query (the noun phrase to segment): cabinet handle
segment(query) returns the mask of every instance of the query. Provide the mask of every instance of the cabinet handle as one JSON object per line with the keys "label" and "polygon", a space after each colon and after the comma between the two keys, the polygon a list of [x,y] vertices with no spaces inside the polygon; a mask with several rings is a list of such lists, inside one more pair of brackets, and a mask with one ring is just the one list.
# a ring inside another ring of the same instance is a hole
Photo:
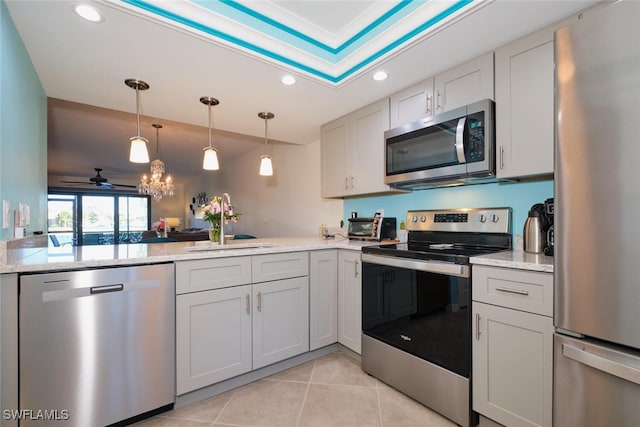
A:
{"label": "cabinet handle", "polygon": [[250,314],[250,296],[248,293],[246,296],[246,312],[249,316]]}
{"label": "cabinet handle", "polygon": [[502,287],[496,287],[495,289],[498,291],[509,293],[512,293],[520,295],[529,295],[529,292],[524,290],[510,288]]}
{"label": "cabinet handle", "polygon": [[261,292],[258,292],[257,297],[257,311],[260,312],[261,312]]}
{"label": "cabinet handle", "polygon": [[359,268],[358,270],[359,263],[357,260],[354,264],[354,276],[357,277],[358,277],[359,273]]}
{"label": "cabinet handle", "polygon": [[500,146],[500,168],[501,170],[504,169],[504,147],[502,146]]}
{"label": "cabinet handle", "polygon": [[350,178],[350,189],[353,190],[354,188],[354,178],[352,175]]}
{"label": "cabinet handle", "polygon": [[345,178],[345,190],[348,190],[348,179],[350,178],[346,177]]}
{"label": "cabinet handle", "polygon": [[431,109],[432,97],[431,95],[427,93],[426,96],[426,111],[427,115],[431,115]]}
{"label": "cabinet handle", "polygon": [[440,101],[441,95],[439,90],[437,90],[437,94],[436,98],[437,102],[436,110],[440,110],[442,108],[441,105]]}
{"label": "cabinet handle", "polygon": [[480,320],[481,318],[479,314],[480,313],[476,313],[476,336],[475,334],[476,341],[480,341],[479,340],[481,334],[480,329]]}

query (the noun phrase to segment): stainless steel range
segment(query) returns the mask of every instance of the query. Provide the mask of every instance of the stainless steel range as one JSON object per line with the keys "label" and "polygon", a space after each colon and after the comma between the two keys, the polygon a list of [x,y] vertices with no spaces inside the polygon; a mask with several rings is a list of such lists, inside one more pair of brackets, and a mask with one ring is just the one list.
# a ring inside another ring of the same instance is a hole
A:
{"label": "stainless steel range", "polygon": [[411,211],[407,213],[408,242],[402,244],[382,245],[363,248],[362,319],[362,369],[462,426],[472,426],[476,424],[477,417],[471,408],[471,314],[471,270],[468,257],[511,249],[511,208],[487,208]]}

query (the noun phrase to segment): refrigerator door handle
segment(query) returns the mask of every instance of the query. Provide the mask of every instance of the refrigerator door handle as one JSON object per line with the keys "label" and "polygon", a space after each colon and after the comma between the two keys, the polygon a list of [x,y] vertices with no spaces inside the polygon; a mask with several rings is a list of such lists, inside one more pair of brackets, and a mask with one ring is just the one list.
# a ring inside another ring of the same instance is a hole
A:
{"label": "refrigerator door handle", "polygon": [[640,370],[624,364],[589,352],[563,343],[562,348],[562,352],[564,356],[591,367],[620,378],[634,383],[640,385]]}

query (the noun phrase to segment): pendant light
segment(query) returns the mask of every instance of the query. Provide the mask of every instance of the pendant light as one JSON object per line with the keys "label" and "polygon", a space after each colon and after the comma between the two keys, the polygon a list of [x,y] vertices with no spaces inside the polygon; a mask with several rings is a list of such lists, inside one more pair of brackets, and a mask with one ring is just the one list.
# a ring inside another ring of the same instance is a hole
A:
{"label": "pendant light", "polygon": [[163,182],[161,179],[165,171],[165,164],[159,159],[159,131],[163,126],[159,124],[151,124],[156,130],[156,159],[151,163],[150,170],[151,173],[149,179],[146,174],[142,176],[138,188],[139,193],[152,196],[155,201],[159,201],[165,196],[173,196],[175,193],[175,188],[171,176],[167,174]]}
{"label": "pendant light", "polygon": [[131,143],[129,161],[135,163],[149,163],[149,155],[147,147],[148,140],[140,136],[140,120],[139,109],[140,105],[139,98],[139,91],[149,89],[149,85],[145,82],[138,79],[126,79],[125,84],[131,88],[136,90],[136,107],[137,129],[137,136],[130,138]]}
{"label": "pendant light", "polygon": [[209,143],[208,147],[204,147],[203,169],[208,170],[219,170],[219,164],[217,152],[217,149],[212,147],[212,122],[211,107],[219,104],[219,100],[215,98],[211,97],[201,97],[200,102],[208,106],[208,137]]}
{"label": "pendant light", "polygon": [[268,121],[276,116],[270,112],[260,112],[257,117],[264,119],[265,123],[265,154],[261,156],[261,159],[259,173],[262,176],[273,176],[273,169],[271,156],[267,155],[268,129]]}

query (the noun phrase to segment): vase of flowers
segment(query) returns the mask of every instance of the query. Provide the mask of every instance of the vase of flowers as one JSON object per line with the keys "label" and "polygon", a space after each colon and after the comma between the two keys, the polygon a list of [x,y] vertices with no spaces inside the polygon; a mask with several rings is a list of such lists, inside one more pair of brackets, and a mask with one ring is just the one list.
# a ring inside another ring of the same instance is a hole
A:
{"label": "vase of flowers", "polygon": [[153,223],[151,230],[156,231],[157,237],[167,237],[167,229],[168,229],[165,218],[160,218],[160,220]]}
{"label": "vase of flowers", "polygon": [[[230,222],[237,222],[239,214],[233,212],[233,206],[226,203],[222,203],[222,197],[212,197],[209,202],[201,206],[203,214],[203,219],[210,223],[209,232],[209,237],[212,242],[218,242],[220,237],[220,233],[224,231],[224,224],[228,224]],[[223,215],[220,214],[222,210]],[[223,219],[221,222],[221,215]]]}

